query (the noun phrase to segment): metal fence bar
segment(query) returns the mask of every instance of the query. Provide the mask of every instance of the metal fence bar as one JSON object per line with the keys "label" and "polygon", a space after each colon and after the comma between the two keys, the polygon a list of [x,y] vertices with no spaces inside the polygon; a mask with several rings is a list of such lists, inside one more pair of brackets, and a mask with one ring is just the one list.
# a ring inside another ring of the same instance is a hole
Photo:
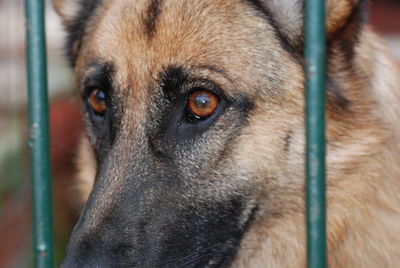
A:
{"label": "metal fence bar", "polygon": [[29,113],[29,126],[30,130],[29,145],[31,149],[31,168],[32,202],[33,238],[34,256],[34,266],[40,268],[48,268],[53,266],[52,219],[51,190],[51,175],[49,145],[48,99],[47,92],[46,42],[45,39],[45,23],[44,18],[45,8],[43,0],[25,0],[26,26],[27,56],[28,93]]}
{"label": "metal fence bar", "polygon": [[325,173],[325,103],[326,55],[325,0],[306,0],[305,35],[306,80],[306,189],[307,257],[307,263],[309,268],[322,268],[327,266],[326,247],[326,226]]}

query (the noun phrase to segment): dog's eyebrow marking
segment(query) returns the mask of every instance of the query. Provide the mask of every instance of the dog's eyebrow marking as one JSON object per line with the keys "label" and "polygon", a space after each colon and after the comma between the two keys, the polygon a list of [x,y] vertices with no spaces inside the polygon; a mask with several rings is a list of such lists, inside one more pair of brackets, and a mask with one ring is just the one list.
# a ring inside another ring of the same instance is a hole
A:
{"label": "dog's eyebrow marking", "polygon": [[157,21],[162,10],[162,5],[164,1],[165,0],[151,0],[145,13],[143,21],[145,29],[145,34],[146,32],[147,36],[151,38],[155,32],[156,31]]}
{"label": "dog's eyebrow marking", "polygon": [[103,90],[110,91],[112,90],[113,81],[114,67],[111,63],[106,63],[99,61],[93,61],[95,62],[91,62],[88,66],[88,70],[83,79],[85,87],[91,87],[95,86],[102,87]]}
{"label": "dog's eyebrow marking", "polygon": [[161,87],[165,89],[168,91],[179,91],[179,87],[178,86],[183,84],[189,79],[189,75],[184,69],[182,66],[169,66],[165,68],[164,69],[160,76],[159,81],[159,83],[163,86]]}
{"label": "dog's eyebrow marking", "polygon": [[[191,79],[197,78],[202,80],[194,74],[189,70],[181,66],[169,66],[163,69],[165,70],[161,74],[159,79],[159,85],[160,83],[165,90],[171,91],[178,90],[178,85],[182,85],[187,81]],[[199,65],[197,66],[192,66],[191,70],[209,70],[209,71],[221,74],[222,76],[233,84],[232,79],[228,75],[225,70],[216,67],[211,65]]]}

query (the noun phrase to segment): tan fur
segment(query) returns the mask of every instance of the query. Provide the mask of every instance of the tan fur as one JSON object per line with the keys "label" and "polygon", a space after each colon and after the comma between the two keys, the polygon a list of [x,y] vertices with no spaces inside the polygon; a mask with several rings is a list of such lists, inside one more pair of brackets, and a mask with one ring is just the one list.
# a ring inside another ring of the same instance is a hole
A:
{"label": "tan fur", "polygon": [[92,149],[86,137],[83,136],[79,145],[78,152],[79,158],[78,156],[76,165],[78,170],[77,174],[76,185],[76,192],[80,194],[78,194],[80,204],[84,204],[87,200],[90,193],[93,187],[94,180],[96,173],[96,164],[93,153]]}
{"label": "tan fur", "polygon": [[[230,148],[230,157],[219,164],[223,166],[218,174],[223,174],[225,169],[237,169],[240,179],[233,181],[227,177],[209,187],[205,184],[204,195],[218,195],[222,201],[224,193],[241,186],[254,185],[256,193],[252,198],[260,205],[260,210],[243,239],[237,256],[232,266],[237,268],[266,267],[305,267],[304,186],[304,123],[303,72],[301,67],[273,36],[273,28],[261,16],[254,16],[252,8],[239,0],[225,1],[220,0],[200,1],[166,0],[153,37],[150,41],[143,33],[140,17],[148,1],[109,0],[101,5],[84,41],[75,68],[78,87],[82,82],[83,74],[89,71],[86,64],[96,57],[115,63],[117,82],[123,96],[130,100],[128,113],[123,121],[124,137],[128,137],[133,130],[139,133],[151,91],[147,90],[163,67],[170,64],[184,65],[200,76],[212,79],[229,90],[226,94],[246,93],[255,104],[250,114],[248,123]],[[332,94],[328,94],[327,136],[328,144],[327,164],[328,232],[329,267],[398,267],[400,260],[400,69],[381,41],[368,27],[364,27],[354,53],[355,72],[345,71],[346,59],[334,42],[330,48],[334,55],[329,60],[328,73],[342,89],[342,93],[349,101],[349,107],[343,109],[337,105]],[[333,0],[328,3],[328,33],[333,33],[344,25],[357,1]],[[83,201],[87,198],[93,184],[95,162],[85,140],[80,149],[80,177]],[[204,65],[211,65],[226,70],[232,81],[223,76],[195,68]],[[115,181],[107,197],[118,193],[119,182]],[[291,133],[289,147],[285,151],[287,133]],[[215,141],[215,154],[223,146]],[[303,17],[296,14],[292,14],[293,21]],[[285,2],[271,1],[276,7]],[[288,11],[281,9],[281,17]]]}
{"label": "tan fur", "polygon": [[[360,55],[359,62],[360,72],[373,77],[372,86],[366,91],[357,93],[356,98],[365,98],[367,102],[359,108],[368,114],[365,122],[349,122],[351,133],[338,133],[333,121],[328,121],[328,180],[328,254],[330,267],[397,267],[400,259],[400,240],[398,236],[400,232],[400,197],[398,192],[400,188],[399,147],[399,125],[394,123],[400,118],[399,109],[394,108],[400,100],[399,81],[399,69],[395,61],[391,60],[386,49],[375,35],[367,30],[363,37],[363,45],[357,51]],[[268,218],[259,221],[249,232],[234,266],[239,267],[305,267],[305,256],[303,202],[299,197],[299,204],[293,212],[278,219],[272,220]],[[290,176],[296,181],[303,164],[301,160],[287,160],[283,180],[290,181]],[[256,155],[260,162],[258,166],[262,167],[265,160]],[[260,133],[271,131],[266,129],[256,129],[255,132]],[[246,155],[253,160],[256,156],[250,157],[251,151],[246,151]],[[349,132],[349,129],[343,129],[344,132]],[[302,151],[302,145],[297,150]],[[354,129],[352,124],[357,124]],[[293,203],[293,197],[289,197]]]}

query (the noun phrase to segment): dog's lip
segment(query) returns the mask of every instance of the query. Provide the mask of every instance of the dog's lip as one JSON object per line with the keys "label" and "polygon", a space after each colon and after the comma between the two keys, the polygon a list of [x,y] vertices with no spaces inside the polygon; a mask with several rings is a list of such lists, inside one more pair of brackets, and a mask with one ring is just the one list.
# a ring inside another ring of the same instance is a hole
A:
{"label": "dog's lip", "polygon": [[225,254],[222,255],[216,258],[212,259],[209,260],[206,266],[203,267],[207,268],[223,267],[227,267],[227,264],[231,263],[232,258],[233,257]]}
{"label": "dog's lip", "polygon": [[182,258],[170,260],[166,262],[164,262],[168,268],[177,267],[190,267],[194,268],[198,267],[205,268],[214,268],[218,267],[219,268],[228,267],[234,257],[234,251],[232,247],[226,245],[230,243],[228,241],[227,244],[223,243],[216,245],[214,249],[208,250],[204,250],[195,251],[188,255]]}
{"label": "dog's lip", "polygon": [[220,265],[228,258],[225,256],[223,256],[218,259],[210,259],[205,267],[206,268],[220,267]]}

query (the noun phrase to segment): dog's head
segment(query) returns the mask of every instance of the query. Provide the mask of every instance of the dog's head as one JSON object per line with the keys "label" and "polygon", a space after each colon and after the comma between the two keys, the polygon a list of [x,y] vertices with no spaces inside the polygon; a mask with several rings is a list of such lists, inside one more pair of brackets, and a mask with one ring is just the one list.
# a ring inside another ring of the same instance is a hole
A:
{"label": "dog's head", "polygon": [[[70,241],[63,267],[223,267],[229,265],[235,256],[244,234],[259,222],[291,213],[303,214],[303,148],[304,144],[303,111],[303,85],[302,48],[303,2],[274,0],[118,0],[56,0],[55,5],[68,31],[68,55],[75,70],[77,86],[81,92],[88,139],[96,161],[96,173],[93,189]],[[359,2],[342,0],[329,2],[328,35],[340,40],[334,48],[346,54],[352,52],[357,30]],[[333,90],[329,96],[329,106],[340,109],[343,99]],[[349,36],[348,27],[355,36]],[[339,55],[334,62],[341,62]]]}

